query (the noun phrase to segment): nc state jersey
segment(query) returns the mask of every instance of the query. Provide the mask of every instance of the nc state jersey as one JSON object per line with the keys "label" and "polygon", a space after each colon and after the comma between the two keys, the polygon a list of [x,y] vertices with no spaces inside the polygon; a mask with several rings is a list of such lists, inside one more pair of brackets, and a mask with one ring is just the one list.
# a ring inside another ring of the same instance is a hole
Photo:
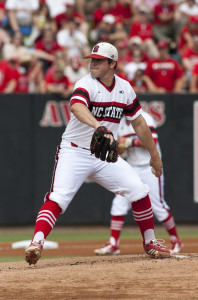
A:
{"label": "nc state jersey", "polygon": [[[86,105],[94,117],[99,121],[101,125],[106,127],[113,132],[115,138],[117,138],[117,132],[120,121],[124,114],[128,120],[134,120],[142,113],[142,109],[135,93],[129,82],[115,75],[114,77],[114,81],[111,87],[107,87],[99,80],[93,77],[92,77],[90,73],[76,82],[73,93],[70,100],[70,104],[79,103]],[[62,137],[74,143],[81,147],[90,148],[90,143],[94,130],[95,129],[81,122],[71,113],[71,118]]]}
{"label": "nc state jersey", "polygon": [[[133,166],[138,165],[145,165],[149,164],[150,158],[150,154],[146,148],[140,147],[133,147],[135,146],[128,148],[127,153],[127,162]],[[152,116],[146,112],[142,112],[142,115],[151,131],[153,138],[156,142],[157,149],[160,155],[161,155],[161,153],[158,141],[158,135],[156,129],[156,124]],[[133,139],[138,139],[138,138],[131,124],[127,125],[125,118],[122,118],[118,131],[118,136],[131,137],[135,138]]]}

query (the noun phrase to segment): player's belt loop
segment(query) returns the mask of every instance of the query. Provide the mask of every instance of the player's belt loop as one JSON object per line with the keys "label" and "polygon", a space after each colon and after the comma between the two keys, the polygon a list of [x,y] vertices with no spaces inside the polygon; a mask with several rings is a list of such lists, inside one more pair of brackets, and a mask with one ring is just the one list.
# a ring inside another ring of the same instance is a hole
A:
{"label": "player's belt loop", "polygon": [[73,147],[77,147],[79,146],[71,142],[71,146]]}
{"label": "player's belt loop", "polygon": [[71,142],[71,146],[74,147],[78,148],[78,147],[83,149],[86,150],[91,150],[86,148],[80,147],[77,145]]}

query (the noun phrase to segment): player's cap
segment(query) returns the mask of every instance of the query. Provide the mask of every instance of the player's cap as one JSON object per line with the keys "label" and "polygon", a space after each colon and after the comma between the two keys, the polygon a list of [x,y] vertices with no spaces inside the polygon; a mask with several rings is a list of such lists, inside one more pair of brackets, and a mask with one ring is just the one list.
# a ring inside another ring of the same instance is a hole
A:
{"label": "player's cap", "polygon": [[168,42],[164,41],[163,42],[162,40],[158,42],[157,45],[157,46],[159,49],[168,48],[169,46]]}
{"label": "player's cap", "polygon": [[108,14],[104,15],[104,16],[102,20],[104,22],[112,25],[113,24],[115,23],[116,19],[112,14]]}
{"label": "player's cap", "polygon": [[85,58],[85,59],[89,58],[104,59],[112,59],[114,61],[118,61],[118,52],[117,50],[112,44],[104,42],[103,42],[96,44],[93,48],[91,54],[83,58]]}

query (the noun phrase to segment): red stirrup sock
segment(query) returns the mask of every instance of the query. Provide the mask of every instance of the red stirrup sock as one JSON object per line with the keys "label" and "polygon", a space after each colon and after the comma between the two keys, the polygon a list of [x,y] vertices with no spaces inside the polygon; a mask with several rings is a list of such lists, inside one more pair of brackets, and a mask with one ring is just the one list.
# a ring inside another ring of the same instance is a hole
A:
{"label": "red stirrup sock", "polygon": [[145,243],[146,244],[150,243],[150,241],[155,239],[154,226],[154,222],[152,209],[150,199],[148,195],[147,196],[137,201],[132,203],[132,209],[134,217],[134,219],[138,225],[140,229],[143,239]]}
{"label": "red stirrup sock", "polygon": [[46,200],[46,201],[41,208],[36,221],[35,230],[33,238],[33,241],[44,240],[49,234],[53,228],[61,211],[61,209],[57,203],[50,200]]}
{"label": "red stirrup sock", "polygon": [[119,240],[122,229],[124,222],[124,220],[125,216],[112,216],[111,221],[111,232],[110,243],[114,246],[118,247],[119,245]]}

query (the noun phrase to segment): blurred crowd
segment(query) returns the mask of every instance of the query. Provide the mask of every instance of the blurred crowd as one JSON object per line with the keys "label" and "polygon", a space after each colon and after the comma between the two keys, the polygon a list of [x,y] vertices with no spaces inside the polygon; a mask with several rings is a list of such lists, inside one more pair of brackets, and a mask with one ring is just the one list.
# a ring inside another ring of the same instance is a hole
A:
{"label": "blurred crowd", "polygon": [[115,45],[119,53],[119,58],[117,68],[117,75],[129,81],[137,93],[146,93],[150,92],[159,93],[198,93],[198,0],[55,0],[0,0],[0,93],[55,93],[67,98],[70,94],[76,81],[89,72],[89,60],[83,60],[83,57],[90,53],[92,46],[100,41],[109,42]]}

